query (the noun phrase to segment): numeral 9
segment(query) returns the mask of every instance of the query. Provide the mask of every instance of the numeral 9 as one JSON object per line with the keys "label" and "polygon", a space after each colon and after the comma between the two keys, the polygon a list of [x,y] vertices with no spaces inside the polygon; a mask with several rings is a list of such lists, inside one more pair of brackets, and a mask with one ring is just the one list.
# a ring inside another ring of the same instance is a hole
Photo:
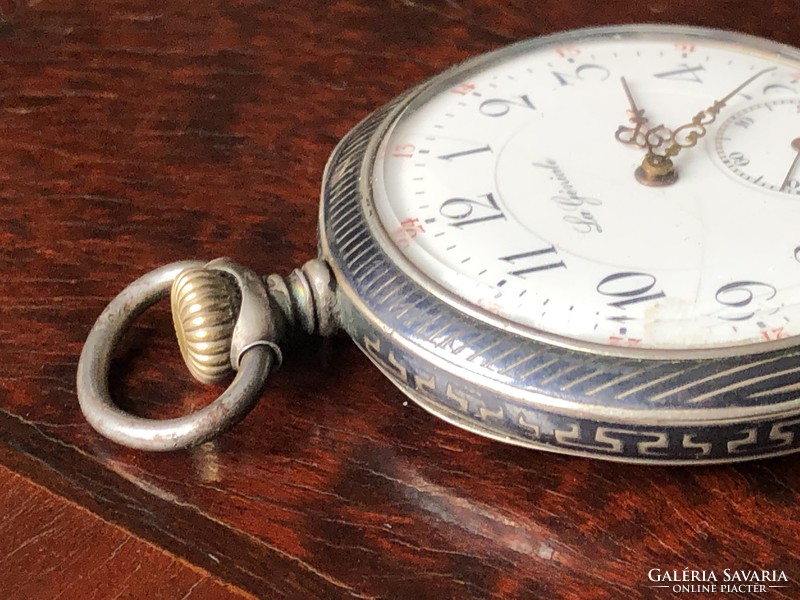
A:
{"label": "numeral 9", "polygon": [[509,113],[512,107],[516,106],[535,110],[535,107],[527,95],[521,95],[518,100],[513,100],[497,98],[483,101],[480,105],[479,110],[481,114],[491,117],[502,117]]}
{"label": "numeral 9", "polygon": [[[754,281],[737,281],[723,286],[718,289],[715,296],[716,301],[724,306],[736,309],[750,307],[754,300],[768,301],[776,297],[777,291],[775,287],[766,283]],[[745,321],[755,316],[756,310],[734,311],[726,315],[719,315],[719,319],[730,321]],[[774,314],[778,309],[774,309],[770,314]]]}

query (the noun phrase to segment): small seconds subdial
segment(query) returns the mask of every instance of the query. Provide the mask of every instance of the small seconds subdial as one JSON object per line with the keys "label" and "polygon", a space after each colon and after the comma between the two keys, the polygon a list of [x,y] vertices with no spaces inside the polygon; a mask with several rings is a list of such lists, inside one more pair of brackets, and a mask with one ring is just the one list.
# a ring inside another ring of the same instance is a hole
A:
{"label": "small seconds subdial", "polygon": [[732,173],[750,183],[772,191],[800,196],[800,98],[785,98],[765,101],[748,106],[729,117],[720,127],[716,136],[716,152],[722,164]]}

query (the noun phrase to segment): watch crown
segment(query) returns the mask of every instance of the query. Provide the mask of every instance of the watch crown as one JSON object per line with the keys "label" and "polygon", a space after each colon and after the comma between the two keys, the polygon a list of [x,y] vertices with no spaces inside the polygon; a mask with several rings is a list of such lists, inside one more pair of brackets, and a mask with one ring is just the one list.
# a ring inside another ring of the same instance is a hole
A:
{"label": "watch crown", "polygon": [[191,268],[185,270],[176,277],[171,288],[171,302],[173,322],[184,361],[194,378],[203,383],[217,383],[232,372],[230,355],[232,338],[240,301],[235,284],[221,271],[203,268]]}

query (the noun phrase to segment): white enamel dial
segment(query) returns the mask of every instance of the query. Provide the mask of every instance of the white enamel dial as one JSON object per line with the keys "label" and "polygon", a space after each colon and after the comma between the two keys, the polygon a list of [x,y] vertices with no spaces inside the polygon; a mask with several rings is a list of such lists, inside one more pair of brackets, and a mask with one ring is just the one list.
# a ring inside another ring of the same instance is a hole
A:
{"label": "white enamel dial", "polygon": [[[789,342],[800,333],[800,198],[783,183],[796,153],[790,142],[800,135],[800,59],[783,47],[766,45],[745,37],[664,27],[597,31],[529,43],[465,71],[411,103],[383,140],[373,169],[373,194],[379,220],[406,261],[409,274],[453,303],[494,323],[570,346],[614,352],[728,353],[758,351]],[[726,101],[695,146],[683,148],[673,160],[677,181],[660,187],[645,185],[633,176],[648,150],[619,140],[618,131],[643,134],[661,124],[675,131],[754,76],[752,81]],[[632,100],[648,122],[635,133]],[[744,118],[754,121],[747,128],[736,123]]]}

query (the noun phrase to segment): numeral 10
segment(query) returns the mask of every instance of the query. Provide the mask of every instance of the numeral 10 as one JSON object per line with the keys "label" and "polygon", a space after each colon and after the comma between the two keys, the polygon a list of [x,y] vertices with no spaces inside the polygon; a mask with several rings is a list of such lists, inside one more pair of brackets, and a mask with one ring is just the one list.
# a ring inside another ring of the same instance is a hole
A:
{"label": "numeral 10", "polygon": [[620,298],[617,300],[607,304],[625,311],[628,305],[660,299],[666,296],[662,290],[652,291],[656,284],[656,278],[650,274],[639,272],[619,272],[608,276],[601,280],[596,287],[597,292],[603,295]]}

